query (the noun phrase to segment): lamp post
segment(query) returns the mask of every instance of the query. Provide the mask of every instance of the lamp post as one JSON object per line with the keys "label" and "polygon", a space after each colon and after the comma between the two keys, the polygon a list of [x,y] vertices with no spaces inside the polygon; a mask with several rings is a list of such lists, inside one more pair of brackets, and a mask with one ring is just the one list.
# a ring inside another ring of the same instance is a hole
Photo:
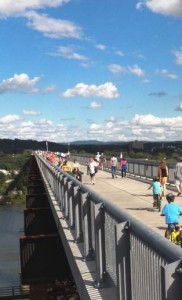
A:
{"label": "lamp post", "polygon": [[48,141],[46,141],[46,150],[48,153]]}

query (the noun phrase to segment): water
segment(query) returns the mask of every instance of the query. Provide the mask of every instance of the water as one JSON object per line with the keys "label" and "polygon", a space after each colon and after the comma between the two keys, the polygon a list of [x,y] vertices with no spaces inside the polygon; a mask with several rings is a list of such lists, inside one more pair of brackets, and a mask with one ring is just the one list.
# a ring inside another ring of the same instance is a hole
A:
{"label": "water", "polygon": [[12,205],[12,206],[6,205],[8,206],[0,206],[0,287],[7,287],[20,285],[20,251],[19,242],[20,230],[22,230],[24,225],[24,216],[23,212],[24,206],[16,206]]}

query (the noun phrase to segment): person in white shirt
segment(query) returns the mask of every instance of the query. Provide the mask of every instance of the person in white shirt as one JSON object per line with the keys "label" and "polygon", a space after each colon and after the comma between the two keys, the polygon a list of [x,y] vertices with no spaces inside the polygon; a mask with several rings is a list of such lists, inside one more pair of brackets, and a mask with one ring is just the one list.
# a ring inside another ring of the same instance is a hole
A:
{"label": "person in white shirt", "polygon": [[117,158],[113,155],[115,154],[113,154],[110,161],[111,163],[111,172],[113,180],[115,178],[117,178],[116,174],[117,168]]}
{"label": "person in white shirt", "polygon": [[174,170],[174,174],[175,184],[178,192],[177,196],[180,196],[182,193],[182,157],[179,157],[178,161],[175,166]]}
{"label": "person in white shirt", "polygon": [[92,158],[91,157],[88,165],[88,167],[91,181],[92,182],[90,183],[94,185],[95,183],[95,174],[97,173],[98,169],[98,163]]}
{"label": "person in white shirt", "polygon": [[100,155],[101,156],[99,152],[97,152],[97,156],[96,154],[95,158],[99,164],[100,159]]}

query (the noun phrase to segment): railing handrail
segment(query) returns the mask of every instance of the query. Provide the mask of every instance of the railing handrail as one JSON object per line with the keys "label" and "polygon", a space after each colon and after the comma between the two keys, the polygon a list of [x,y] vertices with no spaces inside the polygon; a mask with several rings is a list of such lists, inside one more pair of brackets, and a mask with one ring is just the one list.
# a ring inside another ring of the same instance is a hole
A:
{"label": "railing handrail", "polygon": [[[122,229],[130,236],[130,243],[138,243],[139,249],[144,247],[146,252],[149,251],[150,255],[154,255],[157,260],[156,266],[160,269],[166,266],[178,262],[176,263],[181,267],[181,263],[178,263],[181,259],[182,255],[182,249],[173,244],[153,230],[146,226],[141,222],[130,215],[124,210],[120,209],[103,197],[80,182],[70,175],[66,173],[59,168],[51,164],[44,158],[35,154],[36,159],[40,169],[43,173],[53,193],[57,199],[60,198],[58,201],[66,202],[66,207],[65,211],[67,219],[71,213],[67,197],[65,196],[68,192],[68,183],[73,187],[78,187],[79,191],[84,197],[84,204],[87,200],[95,206],[95,213],[99,223],[103,216],[108,216],[113,220],[113,224],[130,224],[126,226],[123,225],[126,230]],[[96,266],[98,265],[102,269],[104,261],[99,261],[105,258],[105,254],[100,252],[107,250],[103,247],[106,237],[103,237],[104,232],[102,221],[97,229],[98,223],[94,223],[96,227],[94,232],[91,233],[95,235],[95,241],[98,243],[95,245],[96,259]],[[90,212],[86,212],[89,213],[87,222],[92,222]],[[116,264],[119,263],[120,256],[119,253],[116,257]],[[63,195],[58,195],[63,188]],[[79,218],[83,218],[83,214],[79,214]],[[117,247],[122,251],[121,247],[118,243]],[[141,250],[135,250],[140,252],[136,255],[141,255]],[[84,205],[81,201],[79,205]],[[101,208],[103,208],[103,212],[101,212]],[[132,249],[128,249],[129,253]],[[98,275],[100,271],[98,267]],[[78,221],[83,222],[83,219]],[[166,283],[164,288],[167,288]],[[159,295],[162,292],[158,291]],[[133,298],[125,298],[128,299],[135,299]],[[125,270],[126,273],[130,271]],[[102,233],[99,233],[101,229]],[[137,287],[133,288],[137,290]],[[122,239],[122,234],[120,238]],[[90,236],[91,240],[92,236]]]}

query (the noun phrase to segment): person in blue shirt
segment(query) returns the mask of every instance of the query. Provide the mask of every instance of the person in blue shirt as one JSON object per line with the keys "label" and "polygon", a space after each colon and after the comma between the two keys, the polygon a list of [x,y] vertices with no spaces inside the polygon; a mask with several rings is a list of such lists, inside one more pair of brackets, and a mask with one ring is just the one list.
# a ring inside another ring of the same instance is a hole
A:
{"label": "person in blue shirt", "polygon": [[151,189],[152,187],[153,193],[153,205],[155,208],[157,200],[160,196],[161,197],[162,190],[161,185],[159,181],[159,178],[155,176],[154,178],[153,176],[153,181],[149,187],[148,189]]}
{"label": "person in blue shirt", "polygon": [[174,195],[171,193],[170,193],[166,195],[166,200],[169,202],[163,207],[162,211],[162,215],[166,216],[165,217],[165,221],[168,226],[168,230],[171,230],[175,228],[175,226],[179,224],[180,219],[180,215],[182,215],[182,209],[179,205],[174,203],[175,195]]}

